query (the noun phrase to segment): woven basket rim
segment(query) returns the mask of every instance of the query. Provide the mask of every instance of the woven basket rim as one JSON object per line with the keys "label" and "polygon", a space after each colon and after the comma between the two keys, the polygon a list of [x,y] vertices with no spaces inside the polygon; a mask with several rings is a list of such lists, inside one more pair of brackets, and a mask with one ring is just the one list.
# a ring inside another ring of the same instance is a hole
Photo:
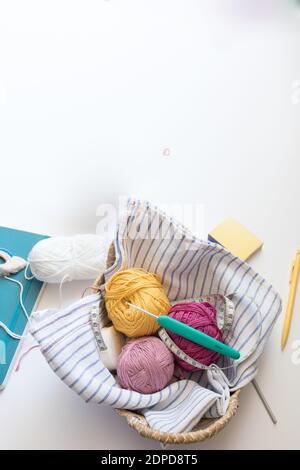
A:
{"label": "woven basket rim", "polygon": [[[180,432],[176,433],[159,431],[151,428],[144,417],[128,410],[116,409],[116,412],[127,419],[128,424],[134,429],[143,437],[150,438],[163,443],[186,444],[200,442],[213,436],[223,429],[236,413],[239,405],[239,400],[238,400],[241,390],[237,390],[231,395],[229,405],[227,411],[222,417],[215,419],[201,419],[192,431],[184,432]],[[207,426],[200,429],[196,428],[202,423]]]}
{"label": "woven basket rim", "polygon": [[[225,414],[219,418],[213,419],[201,419],[194,428],[194,429],[188,432],[182,432],[176,433],[159,431],[154,429],[149,426],[144,416],[129,410],[116,408],[115,410],[119,416],[125,417],[129,426],[136,430],[141,437],[150,438],[165,444],[187,444],[204,441],[205,440],[212,437],[223,429],[233,417],[236,413],[239,405],[239,397],[241,390],[239,389],[231,394],[228,407]],[[115,250],[114,243],[112,243],[109,249],[107,259],[107,268],[111,267],[115,261]],[[104,276],[102,272],[94,282],[93,289],[98,291],[100,286],[104,285]],[[201,422],[203,427],[201,429],[197,429]]]}

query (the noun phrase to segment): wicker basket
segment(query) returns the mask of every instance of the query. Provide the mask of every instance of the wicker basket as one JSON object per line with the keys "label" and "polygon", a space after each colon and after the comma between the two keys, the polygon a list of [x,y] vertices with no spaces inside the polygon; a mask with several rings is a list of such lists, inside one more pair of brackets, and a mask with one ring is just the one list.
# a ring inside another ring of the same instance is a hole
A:
{"label": "wicker basket", "polygon": [[[148,424],[144,416],[130,410],[116,409],[116,412],[121,416],[125,417],[129,425],[138,432],[141,436],[155,440],[165,444],[189,444],[203,441],[213,436],[223,429],[235,414],[238,408],[240,390],[236,390],[231,396],[228,408],[224,416],[216,419],[201,419],[191,432],[176,433],[162,432],[152,429]],[[107,260],[107,268],[112,266],[115,260],[115,254],[114,245],[112,244],[109,250]],[[93,287],[96,291],[104,283],[104,279],[103,275],[100,275],[95,282]]]}

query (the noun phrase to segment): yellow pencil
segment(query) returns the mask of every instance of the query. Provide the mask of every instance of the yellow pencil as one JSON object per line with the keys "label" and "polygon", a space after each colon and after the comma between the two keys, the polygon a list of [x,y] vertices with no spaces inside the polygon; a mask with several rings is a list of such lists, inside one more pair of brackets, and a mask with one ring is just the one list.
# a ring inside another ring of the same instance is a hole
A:
{"label": "yellow pencil", "polygon": [[290,289],[288,302],[286,312],[283,329],[282,334],[281,345],[281,349],[284,349],[288,338],[295,300],[298,280],[300,268],[300,250],[298,250],[296,256],[295,262],[293,264],[290,279]]}

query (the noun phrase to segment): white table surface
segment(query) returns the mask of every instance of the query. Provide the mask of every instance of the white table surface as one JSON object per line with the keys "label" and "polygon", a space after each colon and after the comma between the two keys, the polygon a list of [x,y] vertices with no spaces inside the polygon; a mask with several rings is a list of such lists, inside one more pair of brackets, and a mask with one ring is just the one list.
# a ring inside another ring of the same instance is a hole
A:
{"label": "white table surface", "polygon": [[[99,219],[95,213],[100,203],[117,203],[119,196],[130,194],[168,204],[203,204],[206,229],[211,228],[228,215],[235,216],[265,241],[264,249],[251,260],[252,266],[274,284],[286,305],[290,265],[300,242],[300,197],[299,183],[300,161],[300,101],[295,88],[300,77],[300,8],[294,0],[214,0],[91,0],[87,1],[55,0],[51,2],[12,0],[0,0],[0,137],[1,181],[0,225],[56,235],[94,232]],[[87,405],[61,382],[49,368],[37,349],[23,361],[20,372],[14,372],[4,392],[0,393],[0,448],[37,449],[159,449],[155,442],[141,438],[107,406]],[[258,379],[278,419],[276,427],[272,424],[251,385],[242,391],[239,412],[225,430],[211,440],[186,448],[212,449],[299,448],[299,406],[300,366],[292,363],[293,341],[300,339],[300,300],[298,296],[289,342],[284,353],[279,349],[283,316],[278,320],[262,359]],[[48,286],[39,307],[58,306],[58,286]],[[64,305],[81,295],[83,284],[64,285]],[[170,148],[170,157],[163,157],[163,148]],[[23,350],[32,343],[28,338]]]}

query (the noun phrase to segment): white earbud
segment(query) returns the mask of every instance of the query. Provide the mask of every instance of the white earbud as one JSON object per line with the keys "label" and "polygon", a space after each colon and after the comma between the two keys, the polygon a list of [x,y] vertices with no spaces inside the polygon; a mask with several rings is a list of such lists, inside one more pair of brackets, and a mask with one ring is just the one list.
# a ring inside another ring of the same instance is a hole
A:
{"label": "white earbud", "polygon": [[22,258],[17,256],[13,256],[11,257],[7,254],[8,260],[1,264],[0,265],[0,276],[10,276],[8,275],[13,274],[17,273],[23,269],[27,266],[27,261]]}
{"label": "white earbud", "polygon": [[[5,251],[0,250],[0,258],[5,262],[0,265],[0,277],[3,277],[8,280],[18,285],[20,289],[20,301],[21,307],[28,321],[30,320],[28,313],[24,305],[23,300],[23,284],[16,279],[8,277],[12,274],[16,274],[27,266],[28,262],[22,258],[17,256],[12,256]],[[23,338],[23,335],[19,335],[10,330],[1,320],[0,323],[0,327],[4,329],[4,331],[13,338],[19,340]]]}

